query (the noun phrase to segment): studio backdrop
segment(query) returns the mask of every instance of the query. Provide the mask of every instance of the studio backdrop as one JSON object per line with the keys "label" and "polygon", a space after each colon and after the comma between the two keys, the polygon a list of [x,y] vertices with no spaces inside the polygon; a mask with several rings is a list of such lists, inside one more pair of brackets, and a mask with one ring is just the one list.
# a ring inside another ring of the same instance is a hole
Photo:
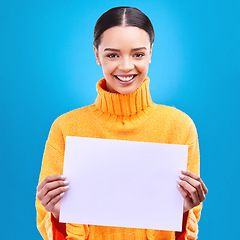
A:
{"label": "studio backdrop", "polygon": [[96,64],[93,48],[93,31],[95,23],[102,13],[113,7],[120,6],[133,6],[143,11],[152,21],[156,35],[149,72],[151,97],[155,103],[173,106],[188,114],[194,121],[198,131],[201,157],[201,176],[209,190],[203,206],[202,214],[199,224],[199,240],[237,239],[239,220],[238,194],[239,156],[240,53],[239,49],[240,37],[240,2],[236,0],[221,1],[213,0],[194,1],[190,0],[166,0],[96,1],[92,0],[84,1],[71,0],[44,1],[10,0],[0,2],[0,64],[1,142],[0,146],[1,170],[1,239],[21,239],[38,240],[42,239],[36,228],[35,196],[44,148],[52,122],[60,115],[71,110],[92,104],[97,96],[96,83],[103,75],[100,67]]}

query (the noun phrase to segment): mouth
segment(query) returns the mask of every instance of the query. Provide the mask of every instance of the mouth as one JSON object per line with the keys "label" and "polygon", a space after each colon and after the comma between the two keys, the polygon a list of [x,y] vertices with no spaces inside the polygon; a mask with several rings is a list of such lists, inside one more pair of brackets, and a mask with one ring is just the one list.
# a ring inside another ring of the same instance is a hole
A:
{"label": "mouth", "polygon": [[129,83],[134,81],[137,75],[138,74],[133,74],[131,75],[114,75],[120,82]]}

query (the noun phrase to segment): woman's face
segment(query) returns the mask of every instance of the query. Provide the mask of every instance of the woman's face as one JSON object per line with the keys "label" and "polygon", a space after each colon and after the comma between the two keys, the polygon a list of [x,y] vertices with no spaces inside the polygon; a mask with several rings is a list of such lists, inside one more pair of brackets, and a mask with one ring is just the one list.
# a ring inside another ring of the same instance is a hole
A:
{"label": "woman's face", "polygon": [[101,41],[97,50],[94,45],[94,50],[98,64],[102,66],[103,73],[106,80],[106,87],[108,91],[117,93],[126,94],[134,92],[142,83],[147,76],[149,64],[151,60],[152,46],[150,46],[150,42],[148,33],[142,29],[135,27],[129,27],[131,26],[124,27],[120,26],[116,26],[108,29],[104,31],[101,37]]}

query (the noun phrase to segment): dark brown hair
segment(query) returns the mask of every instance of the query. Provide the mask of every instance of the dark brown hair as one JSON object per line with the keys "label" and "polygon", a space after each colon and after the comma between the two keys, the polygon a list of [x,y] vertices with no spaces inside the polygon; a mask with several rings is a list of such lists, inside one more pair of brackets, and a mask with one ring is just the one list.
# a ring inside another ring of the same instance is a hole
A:
{"label": "dark brown hair", "polygon": [[142,12],[138,9],[133,7],[116,7],[109,10],[103,14],[101,16],[97,21],[94,30],[93,44],[97,49],[99,45],[101,40],[101,36],[103,32],[112,27],[119,26],[132,26],[137,27],[144,30],[148,33],[150,40],[151,46],[154,41],[155,35],[153,27],[151,22],[147,16]]}

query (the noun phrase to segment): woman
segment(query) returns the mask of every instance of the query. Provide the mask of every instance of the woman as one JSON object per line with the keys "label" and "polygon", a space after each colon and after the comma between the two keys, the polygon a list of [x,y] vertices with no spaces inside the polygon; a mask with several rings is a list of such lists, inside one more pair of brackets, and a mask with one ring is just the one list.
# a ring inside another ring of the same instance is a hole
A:
{"label": "woman", "polygon": [[[38,228],[44,239],[127,239],[152,239],[156,240],[165,239],[197,239],[198,221],[200,217],[201,203],[205,198],[207,189],[199,176],[199,153],[197,133],[192,121],[186,114],[174,108],[155,104],[151,100],[149,89],[148,67],[150,63],[154,39],[154,31],[151,23],[147,16],[137,9],[128,7],[117,7],[109,10],[98,19],[94,31],[94,48],[97,64],[102,66],[104,77],[97,84],[98,95],[95,103],[89,106],[74,110],[59,117],[52,125],[46,145],[42,164],[42,168],[39,181],[36,205],[38,215],[37,220]],[[188,170],[182,172],[176,185],[184,200],[184,215],[182,232],[177,232],[142,229],[125,228],[59,223],[60,200],[69,188],[66,178],[62,175],[65,140],[65,136],[74,136],[152,142],[189,145],[188,160],[187,166]]]}

